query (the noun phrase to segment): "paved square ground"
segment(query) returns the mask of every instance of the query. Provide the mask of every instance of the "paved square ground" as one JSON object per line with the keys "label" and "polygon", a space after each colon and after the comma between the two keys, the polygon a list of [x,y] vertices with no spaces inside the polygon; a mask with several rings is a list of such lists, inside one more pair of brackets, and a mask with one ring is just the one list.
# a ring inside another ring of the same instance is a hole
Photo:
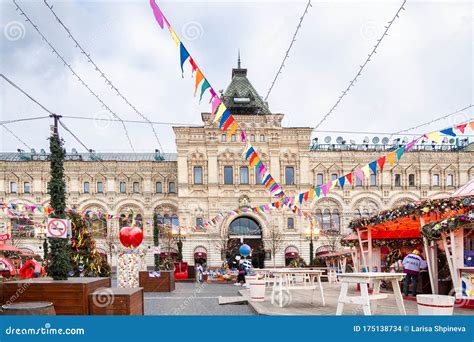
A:
{"label": "paved square ground", "polygon": [[253,310],[248,304],[232,305],[218,305],[219,296],[228,297],[239,296],[239,289],[242,289],[232,284],[218,284],[206,283],[202,284],[177,282],[175,291],[168,293],[145,293],[144,297],[145,315],[241,315],[256,315]]}

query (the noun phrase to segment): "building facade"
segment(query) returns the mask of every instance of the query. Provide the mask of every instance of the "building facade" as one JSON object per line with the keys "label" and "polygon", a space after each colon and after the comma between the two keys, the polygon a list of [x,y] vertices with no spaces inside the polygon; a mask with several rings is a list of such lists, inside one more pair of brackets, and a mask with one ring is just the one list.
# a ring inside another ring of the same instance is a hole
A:
{"label": "building facade", "polygon": [[[201,127],[174,127],[177,153],[173,154],[68,153],[65,167],[68,206],[82,212],[91,212],[98,247],[107,252],[119,244],[118,233],[121,226],[130,224],[128,213],[133,209],[139,226],[144,230],[148,266],[153,262],[153,215],[157,212],[160,224],[171,225],[183,242],[183,258],[191,264],[198,258],[205,258],[209,266],[220,266],[225,258],[227,241],[234,240],[248,243],[260,250],[255,261],[258,265],[284,265],[290,256],[300,255],[309,262],[309,244],[306,234],[308,223],[288,209],[274,210],[270,213],[247,213],[239,217],[227,217],[216,225],[198,231],[186,228],[206,222],[221,211],[270,203],[273,199],[261,184],[257,173],[248,164],[242,156],[244,146],[238,134],[228,142],[209,113],[203,113]],[[283,114],[272,113],[247,78],[247,70],[239,67],[232,71],[232,82],[221,96],[226,105],[233,113],[273,176],[290,196],[343,175],[387,153],[396,144],[368,144],[347,144],[339,138],[336,144],[320,144],[312,138],[312,127],[282,127]],[[388,164],[384,171],[364,182],[355,181],[341,189],[336,187],[328,195],[303,204],[302,209],[312,214],[320,223],[322,230],[335,230],[346,235],[348,223],[355,217],[371,214],[406,202],[450,194],[458,187],[474,177],[474,145],[459,141],[444,144],[416,146],[391,168]],[[46,153],[0,153],[0,202],[33,205],[47,205],[49,201],[48,189],[49,165]],[[15,244],[41,254],[44,216],[37,212],[31,216],[37,224],[4,214],[0,218],[4,227],[11,230]],[[270,253],[271,231],[279,231],[280,240],[276,256]],[[330,243],[324,234],[315,241],[316,251]],[[97,213],[114,214],[114,219],[107,220]]]}

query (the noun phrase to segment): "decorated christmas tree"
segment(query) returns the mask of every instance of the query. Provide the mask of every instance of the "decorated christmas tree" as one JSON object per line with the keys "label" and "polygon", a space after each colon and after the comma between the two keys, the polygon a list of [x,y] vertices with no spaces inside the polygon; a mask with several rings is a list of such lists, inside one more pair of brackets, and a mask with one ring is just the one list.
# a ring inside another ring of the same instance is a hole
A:
{"label": "decorated christmas tree", "polygon": [[[153,236],[154,246],[157,247],[159,246],[159,236],[160,232],[159,227],[160,222],[158,222],[158,214],[155,212],[153,216]],[[160,264],[160,256],[155,250],[154,253],[154,264],[155,270],[159,270]]]}
{"label": "decorated christmas tree", "polygon": [[96,249],[96,244],[89,227],[89,223],[86,218],[75,212],[69,212],[67,215],[71,222],[71,246],[72,254],[71,258],[72,268],[71,275],[76,276],[94,277],[101,276],[110,276],[110,267],[107,262],[106,259],[101,256]]}
{"label": "decorated christmas tree", "polygon": [[[50,199],[50,203],[53,210],[51,217],[61,219],[65,219],[66,196],[65,191],[64,168],[64,159],[65,153],[63,147],[63,142],[59,137],[57,133],[57,127],[50,138],[50,157],[51,179],[49,185]],[[48,275],[55,280],[66,280],[70,269],[70,249],[68,245],[68,239],[56,238],[48,238],[49,250],[46,262]]]}

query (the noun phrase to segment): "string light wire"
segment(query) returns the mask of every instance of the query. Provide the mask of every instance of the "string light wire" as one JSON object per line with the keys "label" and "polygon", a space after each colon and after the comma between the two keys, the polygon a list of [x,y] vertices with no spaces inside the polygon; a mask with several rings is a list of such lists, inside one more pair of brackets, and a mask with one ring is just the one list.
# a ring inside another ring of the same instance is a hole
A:
{"label": "string light wire", "polygon": [[362,65],[360,65],[359,69],[355,76],[349,83],[346,89],[341,94],[336,102],[331,108],[322,118],[314,128],[314,130],[318,129],[325,121],[335,110],[343,99],[354,85],[358,78],[361,74],[365,67],[371,60],[372,56],[376,54],[377,49],[383,40],[385,36],[387,36],[390,28],[397,18],[399,18],[399,15],[402,10],[405,10],[404,6],[407,0],[404,0],[402,4],[398,9],[396,13],[392,19],[388,23],[381,37],[377,41],[372,50],[368,55],[368,56]]}
{"label": "string light wire", "polygon": [[264,99],[265,103],[267,101],[270,94],[275,84],[285,65],[285,61],[289,58],[289,54],[296,40],[297,35],[302,25],[304,19],[307,13],[308,13],[309,7],[312,7],[311,2],[311,0],[309,0],[301,17],[288,48],[276,74],[266,95]]}
{"label": "string light wire", "polygon": [[106,84],[110,86],[113,91],[115,91],[118,96],[138,115],[142,118],[149,123],[154,135],[157,142],[161,150],[164,151],[156,131],[153,125],[146,115],[143,114],[132,104],[129,101],[111,81],[106,75],[92,59],[90,54],[85,51],[81,45],[73,35],[70,30],[58,16],[53,9],[53,5],[49,5],[47,1],[44,0],[44,3],[53,15],[58,22],[63,28],[67,33],[69,38],[75,43],[75,45],[87,59],[104,80]]}
{"label": "string light wire", "polygon": [[102,105],[104,108],[120,121],[124,130],[125,135],[132,150],[136,154],[135,149],[131,140],[127,129],[122,119],[108,106],[104,102],[85,82],[74,70],[68,62],[64,58],[54,47],[45,36],[41,31],[36,24],[34,24],[27,14],[24,11],[17,3],[15,0],[12,0],[16,7],[16,9],[20,11],[20,15],[25,17],[26,21],[33,27],[42,38],[49,46],[54,54],[58,57],[77,79]]}

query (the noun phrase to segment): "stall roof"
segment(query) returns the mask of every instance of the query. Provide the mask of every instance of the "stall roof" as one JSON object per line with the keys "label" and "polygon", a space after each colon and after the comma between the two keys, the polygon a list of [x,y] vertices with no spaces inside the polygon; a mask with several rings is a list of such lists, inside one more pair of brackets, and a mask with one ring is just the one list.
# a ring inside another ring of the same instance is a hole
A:
{"label": "stall roof", "polygon": [[[405,230],[398,230],[376,231],[372,231],[372,240],[398,239],[415,239],[421,237],[419,228],[415,229]],[[351,241],[358,240],[358,235],[355,233],[351,233],[342,240]],[[365,240],[367,239],[367,233],[363,231],[361,238]]]}
{"label": "stall roof", "polygon": [[474,178],[468,182],[457,190],[457,191],[452,194],[453,197],[457,196],[461,196],[474,195]]}

